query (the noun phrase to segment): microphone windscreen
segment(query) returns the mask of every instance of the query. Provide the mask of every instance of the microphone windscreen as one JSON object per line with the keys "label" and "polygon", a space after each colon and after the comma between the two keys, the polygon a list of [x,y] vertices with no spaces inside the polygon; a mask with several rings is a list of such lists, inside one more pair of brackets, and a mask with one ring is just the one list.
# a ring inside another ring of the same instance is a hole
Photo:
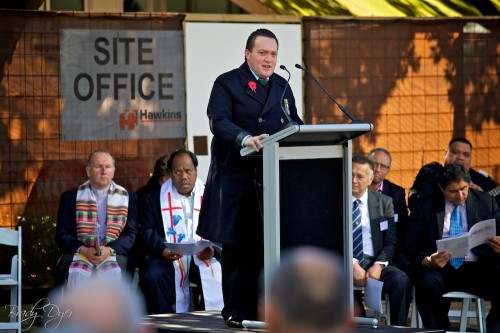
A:
{"label": "microphone windscreen", "polygon": [[286,67],[284,65],[280,65],[280,69],[285,70],[286,70]]}
{"label": "microphone windscreen", "polygon": [[301,65],[297,64],[295,64],[295,67],[299,69],[303,69],[303,67]]}

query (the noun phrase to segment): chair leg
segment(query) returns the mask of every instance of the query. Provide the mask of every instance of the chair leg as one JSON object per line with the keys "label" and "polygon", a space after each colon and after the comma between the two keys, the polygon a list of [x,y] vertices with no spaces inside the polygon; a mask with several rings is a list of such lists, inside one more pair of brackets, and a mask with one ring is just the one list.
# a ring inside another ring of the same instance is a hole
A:
{"label": "chair leg", "polygon": [[460,322],[460,330],[461,332],[465,332],[467,327],[468,319],[468,315],[470,304],[470,298],[464,298],[462,301],[462,308]]}
{"label": "chair leg", "polygon": [[[17,290],[18,286],[11,286],[10,289],[10,305],[14,306],[18,306],[18,311],[22,310],[21,309],[21,305],[18,304],[17,294]],[[10,316],[10,322],[16,322],[17,320],[17,316]]]}
{"label": "chair leg", "polygon": [[390,306],[389,295],[387,294],[384,295],[385,301],[385,309],[386,325],[390,325],[391,323]]}
{"label": "chair leg", "polygon": [[415,292],[415,288],[413,285],[412,292],[412,303],[411,320],[410,327],[415,328],[421,328],[423,327],[420,315],[419,314],[416,303]]}
{"label": "chair leg", "polygon": [[132,282],[132,287],[135,293],[136,292],[138,291],[139,279],[139,269],[137,266],[134,271],[134,274]]}
{"label": "chair leg", "polygon": [[482,333],[486,332],[485,325],[485,310],[484,299],[482,298],[476,298],[476,303],[477,311],[476,309],[477,320],[478,332]]}

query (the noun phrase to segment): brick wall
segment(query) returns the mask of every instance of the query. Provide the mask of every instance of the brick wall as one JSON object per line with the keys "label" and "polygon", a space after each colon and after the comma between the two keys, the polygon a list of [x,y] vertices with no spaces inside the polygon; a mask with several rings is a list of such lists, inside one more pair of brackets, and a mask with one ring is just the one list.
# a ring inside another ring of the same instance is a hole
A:
{"label": "brick wall", "polygon": [[[386,147],[392,154],[393,164],[388,178],[408,189],[412,184],[415,176],[422,165],[432,161],[443,161],[444,151],[450,139],[455,136],[466,136],[474,146],[472,167],[488,172],[496,182],[500,183],[500,48],[500,20],[479,18],[467,19],[326,19],[311,18],[304,20],[304,61],[309,70],[316,75],[330,93],[352,114],[364,121],[374,123],[374,131],[353,141],[353,154],[365,154],[371,149],[378,146]],[[339,110],[310,78],[306,76],[306,104],[307,123],[315,124],[328,123],[348,123],[349,119]]]}
{"label": "brick wall", "polygon": [[61,100],[59,76],[59,28],[87,28],[91,26],[97,29],[166,29],[180,25],[181,18],[158,15],[154,17],[124,17],[113,15],[96,15],[31,12],[0,12],[1,25],[0,32],[0,60],[4,64],[0,83],[0,227],[12,227],[17,225],[19,216],[31,218],[56,215],[60,196],[63,191],[76,187],[86,179],[85,166],[89,154],[96,149],[108,150],[116,161],[115,182],[126,187],[130,191],[134,191],[146,183],[158,157],[184,146],[184,139],[126,140],[68,142],[61,139]]}

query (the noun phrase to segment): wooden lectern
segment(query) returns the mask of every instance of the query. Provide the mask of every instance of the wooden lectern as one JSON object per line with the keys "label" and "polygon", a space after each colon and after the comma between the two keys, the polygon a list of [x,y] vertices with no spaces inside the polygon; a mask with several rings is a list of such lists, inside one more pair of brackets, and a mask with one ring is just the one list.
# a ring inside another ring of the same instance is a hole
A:
{"label": "wooden lectern", "polygon": [[[272,273],[279,264],[281,251],[288,248],[303,245],[311,245],[334,251],[343,257],[344,267],[350,282],[345,290],[350,306],[353,307],[352,272],[352,212],[351,193],[352,153],[351,140],[373,130],[372,123],[350,123],[352,124],[294,125],[287,127],[263,140],[264,147],[261,151],[263,156],[264,240],[264,284],[266,295]],[[239,152],[243,157],[256,153],[252,148],[245,147]]]}

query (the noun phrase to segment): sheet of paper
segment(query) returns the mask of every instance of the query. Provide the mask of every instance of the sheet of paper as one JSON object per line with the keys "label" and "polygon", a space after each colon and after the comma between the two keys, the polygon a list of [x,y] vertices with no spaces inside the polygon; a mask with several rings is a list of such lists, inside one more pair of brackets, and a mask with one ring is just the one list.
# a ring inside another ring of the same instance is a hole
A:
{"label": "sheet of paper", "polygon": [[374,311],[382,313],[383,312],[382,303],[382,292],[383,282],[370,278],[368,278],[368,281],[365,287],[364,301],[366,306],[374,310]]}
{"label": "sheet of paper", "polygon": [[486,243],[488,237],[496,235],[496,224],[495,219],[491,219],[487,220],[484,220],[477,223],[467,232],[459,236],[455,237],[438,240],[436,242],[438,252],[446,250],[453,253],[453,257],[463,257],[467,256],[469,250],[479,245]]}
{"label": "sheet of paper", "polygon": [[436,243],[438,252],[443,251],[447,251],[452,253],[454,258],[459,257],[463,257],[467,256],[468,252],[468,246],[469,238],[468,233],[463,233],[462,235],[454,237],[437,240]]}
{"label": "sheet of paper", "polygon": [[486,243],[488,237],[492,237],[496,236],[496,223],[495,219],[490,219],[479,222],[472,226],[469,232],[469,250],[479,245]]}
{"label": "sheet of paper", "polygon": [[207,247],[212,245],[211,241],[205,240],[196,241],[192,240],[190,240],[185,242],[179,243],[171,243],[165,242],[166,246],[172,251],[180,252],[184,255],[195,255],[206,248]]}

